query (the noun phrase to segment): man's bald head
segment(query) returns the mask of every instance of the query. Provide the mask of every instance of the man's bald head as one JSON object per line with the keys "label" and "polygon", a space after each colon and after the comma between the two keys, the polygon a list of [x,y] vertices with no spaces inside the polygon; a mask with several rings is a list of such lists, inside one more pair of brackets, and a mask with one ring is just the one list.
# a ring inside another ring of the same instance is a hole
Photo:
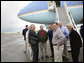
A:
{"label": "man's bald head", "polygon": [[59,26],[62,27],[62,23],[59,23]]}

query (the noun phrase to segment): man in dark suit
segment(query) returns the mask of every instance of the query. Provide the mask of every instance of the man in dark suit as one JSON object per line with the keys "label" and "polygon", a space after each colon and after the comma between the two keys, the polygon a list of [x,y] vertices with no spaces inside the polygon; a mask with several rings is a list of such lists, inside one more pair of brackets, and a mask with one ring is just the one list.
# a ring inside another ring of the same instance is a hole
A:
{"label": "man in dark suit", "polygon": [[25,29],[23,29],[22,34],[24,36],[24,40],[26,40],[26,33],[28,30],[28,24],[27,26],[26,24]]}
{"label": "man in dark suit", "polygon": [[25,29],[23,29],[22,34],[24,36],[25,46],[25,52],[24,50],[25,54],[27,51],[27,46],[26,37],[26,33],[28,30],[28,24],[27,26],[26,24]]}
{"label": "man in dark suit", "polygon": [[52,57],[54,57],[54,53],[52,41],[53,34],[52,25],[49,25],[48,35],[49,37],[50,46],[52,54],[51,58]]}
{"label": "man in dark suit", "polygon": [[72,25],[70,24],[66,26],[68,27],[66,28],[68,28],[70,32],[69,36],[70,38],[70,42],[72,55],[73,62],[78,62],[79,55],[80,51],[80,47],[82,46],[82,42],[80,36],[77,32],[77,31],[74,30]]}
{"label": "man in dark suit", "polygon": [[30,27],[29,34],[29,45],[31,46],[33,54],[33,62],[38,62],[38,50],[39,52],[38,45],[38,39],[37,35],[35,31],[35,25],[33,23]]}

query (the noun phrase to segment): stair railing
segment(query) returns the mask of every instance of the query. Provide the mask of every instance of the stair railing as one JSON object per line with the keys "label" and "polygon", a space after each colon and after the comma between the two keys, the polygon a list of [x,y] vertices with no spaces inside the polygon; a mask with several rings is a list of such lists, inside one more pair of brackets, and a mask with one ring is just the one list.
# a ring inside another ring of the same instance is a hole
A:
{"label": "stair railing", "polygon": [[73,26],[76,31],[77,29],[77,28],[73,18],[71,13],[69,9],[68,11],[68,8],[66,2],[64,2],[65,11],[66,11],[68,18],[70,22]]}

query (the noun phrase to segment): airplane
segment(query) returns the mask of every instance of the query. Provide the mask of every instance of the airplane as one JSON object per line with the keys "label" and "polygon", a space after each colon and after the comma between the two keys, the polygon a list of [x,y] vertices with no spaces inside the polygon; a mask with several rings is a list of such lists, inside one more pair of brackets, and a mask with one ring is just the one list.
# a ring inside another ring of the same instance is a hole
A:
{"label": "airplane", "polygon": [[[18,14],[18,17],[23,20],[26,21],[33,23],[46,24],[46,25],[49,24],[56,22],[58,22],[57,16],[55,11],[55,7],[53,3],[53,1],[35,1],[31,2],[29,5],[25,6],[23,9],[22,8]],[[60,7],[64,7],[64,2],[66,2],[68,10],[70,11],[72,16],[75,23],[76,24],[83,23],[83,1],[55,1],[56,5],[56,6]]]}
{"label": "airplane", "polygon": [[[70,23],[72,23],[75,27],[76,29],[77,27],[80,28],[76,25],[79,24],[83,24],[83,1],[34,1],[32,2],[28,5],[26,6],[22,9],[20,11],[17,16],[21,19],[28,22],[34,23],[45,24],[46,26],[46,27],[50,24],[54,23],[55,22],[59,22],[58,14],[56,8],[59,7],[63,7],[67,8],[68,11],[66,11],[67,14],[66,15],[68,16]],[[70,44],[71,43],[67,42],[68,51],[71,51]],[[78,32],[78,29],[77,30]]]}

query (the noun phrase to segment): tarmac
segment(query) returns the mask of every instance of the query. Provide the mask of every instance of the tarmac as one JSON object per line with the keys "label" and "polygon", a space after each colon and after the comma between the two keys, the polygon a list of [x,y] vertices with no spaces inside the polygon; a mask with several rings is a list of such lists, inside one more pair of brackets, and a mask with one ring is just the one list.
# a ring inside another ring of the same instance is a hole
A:
{"label": "tarmac", "polygon": [[[25,43],[22,35],[20,34],[22,33],[14,33],[10,34],[1,34],[1,62],[30,62],[29,55],[29,53],[24,53],[25,47]],[[49,44],[48,45],[47,51],[49,58],[41,59],[37,62],[53,62],[52,59],[52,57],[50,57],[51,55]],[[79,62],[83,62],[83,47],[81,47],[80,52],[79,58]],[[74,62],[72,60],[71,51],[69,51],[69,60],[63,60],[63,62]],[[46,42],[49,43],[49,42],[50,41]]]}

